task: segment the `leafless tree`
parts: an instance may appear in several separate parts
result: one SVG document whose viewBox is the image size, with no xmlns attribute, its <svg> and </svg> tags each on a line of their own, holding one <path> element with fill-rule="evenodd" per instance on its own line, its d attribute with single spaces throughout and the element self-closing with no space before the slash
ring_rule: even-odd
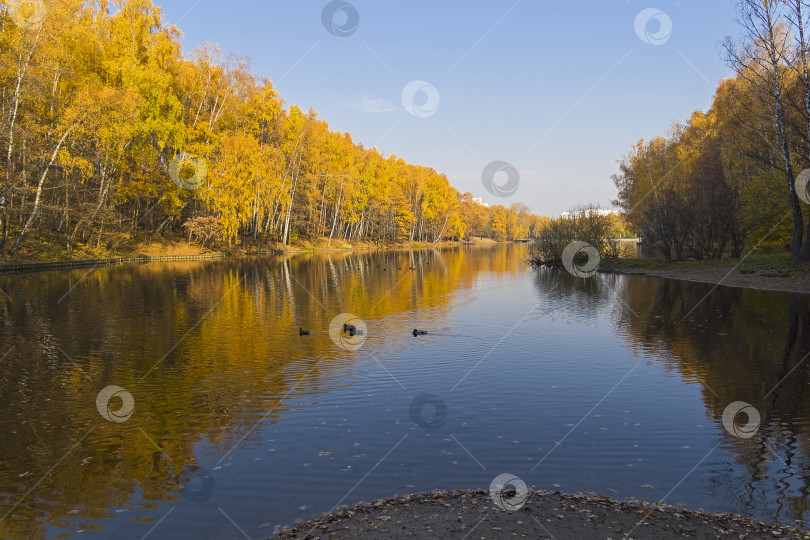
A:
<svg viewBox="0 0 810 540">
<path fill-rule="evenodd" d="M 793 220 L 793 231 L 791 241 L 791 248 L 794 264 L 805 261 L 804 252 L 810 260 L 810 245 L 804 244 L 804 224 L 802 212 L 795 186 L 795 176 L 793 165 L 792 145 L 786 120 L 784 96 L 786 89 L 789 66 L 784 60 L 789 54 L 790 31 L 781 10 L 785 0 L 738 0 L 739 22 L 743 30 L 743 44 L 739 45 L 729 38 L 725 43 L 726 60 L 735 70 L 738 76 L 766 94 L 773 102 L 773 121 L 776 127 L 788 189 L 789 199 Z"/>
</svg>

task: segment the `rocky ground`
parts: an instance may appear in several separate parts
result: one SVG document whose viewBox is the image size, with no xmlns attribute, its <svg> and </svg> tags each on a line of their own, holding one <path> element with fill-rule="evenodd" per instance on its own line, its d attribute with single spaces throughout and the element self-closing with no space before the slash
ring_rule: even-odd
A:
<svg viewBox="0 0 810 540">
<path fill-rule="evenodd" d="M 580 494 L 568 495 L 557 492 L 531 491 L 520 508 L 512 513 L 497 507 L 486 490 L 435 491 L 358 504 L 353 507 L 322 515 L 319 519 L 277 532 L 276 539 L 397 539 L 402 538 L 425 539 L 511 539 L 515 538 L 552 539 L 681 539 L 685 538 L 704 539 L 726 538 L 741 539 L 810 539 L 810 531 L 765 524 L 730 514 L 707 514 L 670 506 L 632 501 L 618 501 L 603 497 L 588 497 Z"/>
</svg>

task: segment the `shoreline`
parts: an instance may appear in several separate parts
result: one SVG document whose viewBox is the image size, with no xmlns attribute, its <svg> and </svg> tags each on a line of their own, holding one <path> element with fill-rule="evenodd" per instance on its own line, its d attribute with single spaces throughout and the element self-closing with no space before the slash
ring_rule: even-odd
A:
<svg viewBox="0 0 810 540">
<path fill-rule="evenodd" d="M 509 539 L 517 537 L 569 539 L 594 538 L 674 539 L 679 538 L 786 538 L 795 539 L 810 538 L 810 532 L 789 526 L 768 524 L 730 513 L 707 513 L 659 503 L 652 503 L 632 499 L 621 501 L 604 496 L 592 496 L 529 489 L 524 503 L 514 512 L 503 511 L 495 505 L 486 489 L 448 491 L 437 490 L 360 503 L 322 515 L 317 519 L 276 531 L 275 539 L 412 538 L 438 538 L 459 539 L 466 538 Z"/>
<path fill-rule="evenodd" d="M 810 264 L 805 263 L 793 268 L 790 264 L 790 254 L 785 253 L 777 254 L 755 254 L 738 259 L 673 261 L 669 262 L 662 259 L 621 258 L 615 259 L 601 259 L 597 272 L 605 274 L 645 275 L 662 278 L 756 290 L 810 295 Z M 545 264 L 535 259 L 528 259 L 527 263 L 535 268 L 548 267 L 562 268 L 561 264 Z"/>
<path fill-rule="evenodd" d="M 101 267 L 160 262 L 193 261 L 208 261 L 272 255 L 277 256 L 322 253 L 332 253 L 413 250 L 471 246 L 490 246 L 499 243 L 487 238 L 479 238 L 472 243 L 454 242 L 441 242 L 434 245 L 414 242 L 384 246 L 369 244 L 339 244 L 330 248 L 308 245 L 279 247 L 270 247 L 252 251 L 243 247 L 236 247 L 232 249 L 204 252 L 197 247 L 181 242 L 155 243 L 148 246 L 138 245 L 134 254 L 83 259 L 39 260 L 0 264 L 0 275 Z M 657 259 L 617 259 L 603 262 L 598 272 L 633 275 L 643 275 L 669 279 L 765 291 L 810 295 L 810 271 L 800 270 L 787 273 L 776 264 L 776 269 L 759 267 L 741 272 L 739 268 L 726 264 L 687 263 L 683 264 L 664 263 Z M 542 266 L 528 259 L 528 264 L 534 267 Z"/>
<path fill-rule="evenodd" d="M 215 250 L 204 252 L 199 248 L 178 242 L 162 244 L 154 243 L 146 247 L 141 245 L 132 250 L 133 254 L 115 254 L 117 256 L 74 259 L 42 260 L 25 259 L 19 262 L 0 262 L 0 275 L 46 271 L 113 266 L 157 262 L 222 260 L 258 256 L 273 256 L 295 255 L 311 253 L 341 253 L 350 252 L 434 249 L 465 246 L 488 246 L 498 243 L 493 240 L 481 238 L 469 244 L 461 242 L 440 242 L 434 245 L 414 242 L 384 246 L 369 244 L 340 244 L 333 247 L 304 246 L 268 247 L 264 249 L 251 250 L 240 247 L 235 247 L 229 250 Z"/>
<path fill-rule="evenodd" d="M 645 275 L 668 279 L 711 284 L 730 287 L 775 292 L 806 294 L 810 294 L 810 274 L 802 272 L 797 272 L 789 276 L 783 276 L 776 273 L 764 271 L 749 273 L 741 273 L 737 268 L 681 268 L 668 270 L 619 267 L 614 268 L 600 269 L 600 272 L 633 275 Z"/>
</svg>

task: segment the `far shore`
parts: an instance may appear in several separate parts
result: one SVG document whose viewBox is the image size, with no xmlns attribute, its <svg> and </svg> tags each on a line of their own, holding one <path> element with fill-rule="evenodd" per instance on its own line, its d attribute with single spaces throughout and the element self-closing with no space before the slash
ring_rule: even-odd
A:
<svg viewBox="0 0 810 540">
<path fill-rule="evenodd" d="M 101 266 L 135 263 L 181 260 L 204 260 L 234 258 L 259 255 L 292 255 L 296 254 L 361 251 L 387 251 L 432 249 L 470 245 L 475 246 L 489 246 L 499 243 L 492 239 L 475 237 L 470 242 L 446 241 L 434 243 L 406 242 L 382 245 L 371 243 L 349 243 L 342 241 L 329 241 L 325 238 L 314 241 L 299 241 L 295 245 L 269 244 L 218 246 L 209 249 L 196 244 L 190 244 L 181 238 L 161 239 L 151 242 L 134 240 L 121 242 L 115 248 L 97 249 L 84 245 L 70 252 L 52 245 L 30 246 L 15 256 L 0 256 L 0 274 L 69 268 Z"/>
<path fill-rule="evenodd" d="M 211 249 L 195 244 L 190 244 L 180 237 L 166 239 L 162 237 L 151 243 L 136 239 L 120 242 L 116 249 L 93 249 L 85 245 L 69 253 L 52 245 L 31 246 L 14 257 L 0 256 L 0 274 L 165 261 L 187 261 L 235 258 L 260 255 L 291 255 L 313 253 L 368 251 L 399 251 L 456 247 L 468 245 L 486 247 L 498 244 L 495 240 L 476 236 L 469 243 L 456 241 L 431 243 L 407 242 L 384 245 L 369 243 L 350 243 L 323 238 L 312 241 L 299 241 L 295 245 L 271 244 L 220 246 Z M 742 259 L 724 259 L 720 261 L 701 261 L 667 262 L 662 259 L 602 259 L 599 272 L 641 275 L 751 289 L 792 293 L 810 294 L 810 265 L 806 264 L 798 268 L 789 268 L 789 254 L 762 255 L 758 254 Z"/>
</svg>

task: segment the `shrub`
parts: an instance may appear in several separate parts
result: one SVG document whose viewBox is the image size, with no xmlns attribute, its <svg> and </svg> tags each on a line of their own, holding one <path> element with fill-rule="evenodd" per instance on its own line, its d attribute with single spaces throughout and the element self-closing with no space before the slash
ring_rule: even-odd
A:
<svg viewBox="0 0 810 540">
<path fill-rule="evenodd" d="M 196 238 L 204 248 L 213 246 L 215 242 L 223 238 L 222 230 L 220 222 L 218 218 L 209 216 L 210 217 L 198 217 L 187 220 L 182 226 L 188 234 L 188 240 L 190 244 Z"/>
<path fill-rule="evenodd" d="M 571 219 L 561 218 L 553 221 L 544 226 L 540 231 L 530 250 L 532 262 L 553 265 L 560 265 L 563 251 L 572 242 L 577 240 L 586 242 L 594 247 L 603 258 L 616 258 L 622 256 L 625 250 L 620 242 L 613 240 L 619 233 L 616 229 L 615 220 L 610 217 L 587 212 L 585 208 L 575 208 L 572 212 L 581 211 L 581 217 Z"/>
</svg>

